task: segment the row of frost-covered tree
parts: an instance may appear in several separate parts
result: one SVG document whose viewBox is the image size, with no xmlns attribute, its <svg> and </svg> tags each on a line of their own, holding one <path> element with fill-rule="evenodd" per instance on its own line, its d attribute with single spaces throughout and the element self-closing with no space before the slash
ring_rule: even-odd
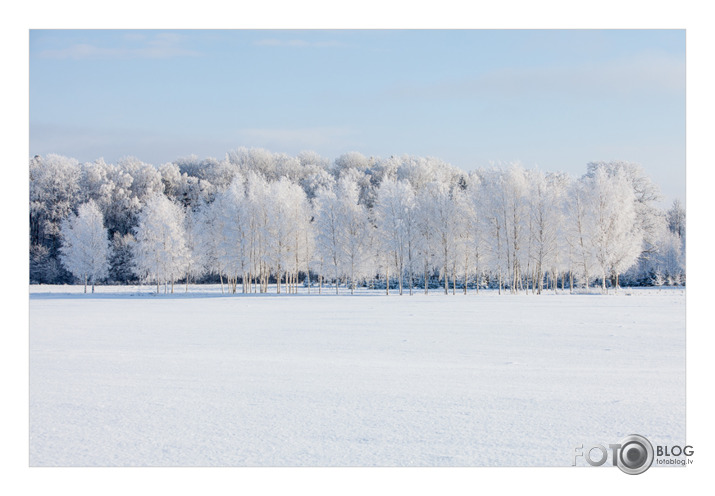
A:
<svg viewBox="0 0 715 496">
<path fill-rule="evenodd" d="M 639 165 L 627 162 L 589 163 L 582 178 L 514 165 L 465 172 L 437 159 L 407 156 L 373 159 L 354 152 L 342 155 L 332 162 L 310 151 L 296 157 L 241 147 L 221 160 L 191 157 L 156 166 L 129 157 L 111 165 L 101 160 L 84 163 L 55 154 L 30 160 L 30 280 L 34 283 L 80 282 L 84 284 L 150 282 L 159 290 L 174 291 L 174 283 L 214 282 L 230 292 L 266 292 L 270 284 L 278 292 L 295 292 L 300 285 L 316 292 L 350 290 L 365 286 L 410 293 L 436 287 L 455 293 L 488 287 L 511 292 L 599 288 L 603 291 L 625 285 L 683 285 L 685 281 L 685 211 L 677 199 L 668 210 L 659 209 L 660 191 Z"/>
</svg>

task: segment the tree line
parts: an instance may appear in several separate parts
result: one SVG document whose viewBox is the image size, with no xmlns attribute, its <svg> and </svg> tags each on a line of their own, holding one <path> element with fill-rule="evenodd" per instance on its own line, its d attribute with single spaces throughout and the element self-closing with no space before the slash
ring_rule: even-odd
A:
<svg viewBox="0 0 715 496">
<path fill-rule="evenodd" d="M 620 161 L 589 163 L 581 178 L 513 164 L 466 172 L 434 157 L 399 156 L 381 159 L 350 152 L 331 161 L 309 151 L 293 156 L 243 148 L 229 152 L 223 160 L 193 156 L 157 166 L 129 157 L 110 165 L 101 159 L 84 163 L 58 155 L 36 156 L 30 160 L 30 281 L 34 283 L 80 282 L 93 287 L 96 282 L 125 283 L 152 282 L 158 291 L 173 292 L 175 283 L 216 282 L 227 292 L 267 292 L 270 284 L 279 292 L 294 293 L 301 285 L 318 292 L 370 287 L 411 293 L 437 287 L 452 293 L 491 288 L 510 292 L 560 290 L 573 291 L 596 286 L 603 292 L 624 285 L 685 285 L 685 210 L 677 199 L 667 211 L 658 207 L 660 192 L 639 164 Z"/>
</svg>

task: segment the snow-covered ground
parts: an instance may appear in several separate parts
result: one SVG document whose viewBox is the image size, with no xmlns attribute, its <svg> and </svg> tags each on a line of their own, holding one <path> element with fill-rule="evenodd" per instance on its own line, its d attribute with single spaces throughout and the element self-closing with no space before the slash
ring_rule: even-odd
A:
<svg viewBox="0 0 715 496">
<path fill-rule="evenodd" d="M 685 439 L 685 295 L 683 290 L 625 290 L 616 295 L 496 295 L 493 291 L 445 296 L 435 289 L 430 295 L 398 296 L 366 291 L 336 296 L 324 287 L 324 295 L 222 295 L 218 286 L 175 287 L 175 295 L 152 295 L 153 287 L 98 287 L 96 295 L 84 294 L 81 286 L 31 286 L 30 291 L 30 465 L 39 466 L 145 465 L 150 466 L 333 466 L 571 466 L 575 446 L 614 443 L 632 432 L 646 436 L 654 444 L 681 445 Z"/>
</svg>

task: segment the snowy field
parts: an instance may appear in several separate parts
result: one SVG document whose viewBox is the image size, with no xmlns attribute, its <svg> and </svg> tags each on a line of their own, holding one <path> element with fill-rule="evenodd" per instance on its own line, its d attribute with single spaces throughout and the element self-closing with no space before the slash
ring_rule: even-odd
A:
<svg viewBox="0 0 715 496">
<path fill-rule="evenodd" d="M 99 287 L 93 296 L 77 286 L 30 286 L 30 465 L 44 466 L 571 466 L 575 446 L 614 442 L 631 433 L 644 435 L 655 445 L 681 445 L 685 439 L 685 295 L 682 289 L 625 290 L 616 295 L 497 295 L 492 292 L 447 297 L 439 293 L 385 297 L 380 291 L 336 296 L 324 288 L 323 295 L 221 295 L 219 287 L 176 287 L 174 295 L 152 295 L 153 287 Z"/>
</svg>

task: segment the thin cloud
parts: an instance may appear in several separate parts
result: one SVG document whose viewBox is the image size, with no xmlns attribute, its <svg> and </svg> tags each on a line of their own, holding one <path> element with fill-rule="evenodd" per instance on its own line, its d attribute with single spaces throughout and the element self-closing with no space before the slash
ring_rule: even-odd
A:
<svg viewBox="0 0 715 496">
<path fill-rule="evenodd" d="M 123 35 L 123 38 L 128 41 L 134 42 L 139 41 L 143 41 L 147 39 L 147 35 L 143 33 L 139 32 L 128 32 Z"/>
<path fill-rule="evenodd" d="M 333 154 L 337 155 L 357 146 L 354 141 L 355 131 L 346 127 L 332 126 L 297 128 L 242 128 L 219 133 L 207 133 L 197 132 L 184 134 L 149 129 L 96 126 L 75 126 L 60 124 L 31 122 L 30 127 L 30 155 L 56 153 L 75 158 L 82 162 L 104 157 L 109 164 L 126 155 L 135 156 L 146 162 L 158 164 L 192 154 L 219 157 L 239 146 L 258 147 L 295 154 L 302 150 L 318 150 L 326 156 Z"/>
<path fill-rule="evenodd" d="M 352 133 L 350 129 L 343 127 L 314 127 L 312 128 L 285 128 L 281 129 L 271 128 L 250 128 L 237 130 L 237 137 L 240 142 L 250 143 L 254 146 L 271 147 L 277 149 L 308 149 L 319 148 L 341 142 L 348 138 Z"/>
<path fill-rule="evenodd" d="M 341 47 L 348 46 L 343 43 L 334 40 L 322 41 L 308 41 L 300 39 L 286 40 L 282 40 L 273 38 L 254 41 L 252 44 L 256 46 L 283 47 L 299 47 L 297 48 L 305 47 L 312 48 L 335 47 Z"/>
<path fill-rule="evenodd" d="M 583 64 L 577 67 L 525 68 L 516 68 L 496 70 L 470 78 L 448 81 L 422 86 L 405 85 L 389 90 L 390 97 L 441 98 L 500 97 L 504 98 L 525 97 L 537 95 L 554 95 L 566 97 L 600 96 L 628 96 L 640 94 L 685 93 L 685 61 L 675 57 L 660 55 L 648 55 L 632 59 L 612 61 L 604 63 Z"/>
<path fill-rule="evenodd" d="M 38 53 L 38 57 L 56 59 L 72 59 L 76 60 L 98 58 L 109 59 L 154 58 L 153 59 L 193 56 L 198 56 L 201 52 L 183 47 L 183 37 L 175 33 L 161 33 L 148 37 L 138 33 L 130 33 L 122 37 L 124 41 L 135 46 L 106 47 L 87 43 L 77 43 L 64 48 L 43 50 Z"/>
</svg>

